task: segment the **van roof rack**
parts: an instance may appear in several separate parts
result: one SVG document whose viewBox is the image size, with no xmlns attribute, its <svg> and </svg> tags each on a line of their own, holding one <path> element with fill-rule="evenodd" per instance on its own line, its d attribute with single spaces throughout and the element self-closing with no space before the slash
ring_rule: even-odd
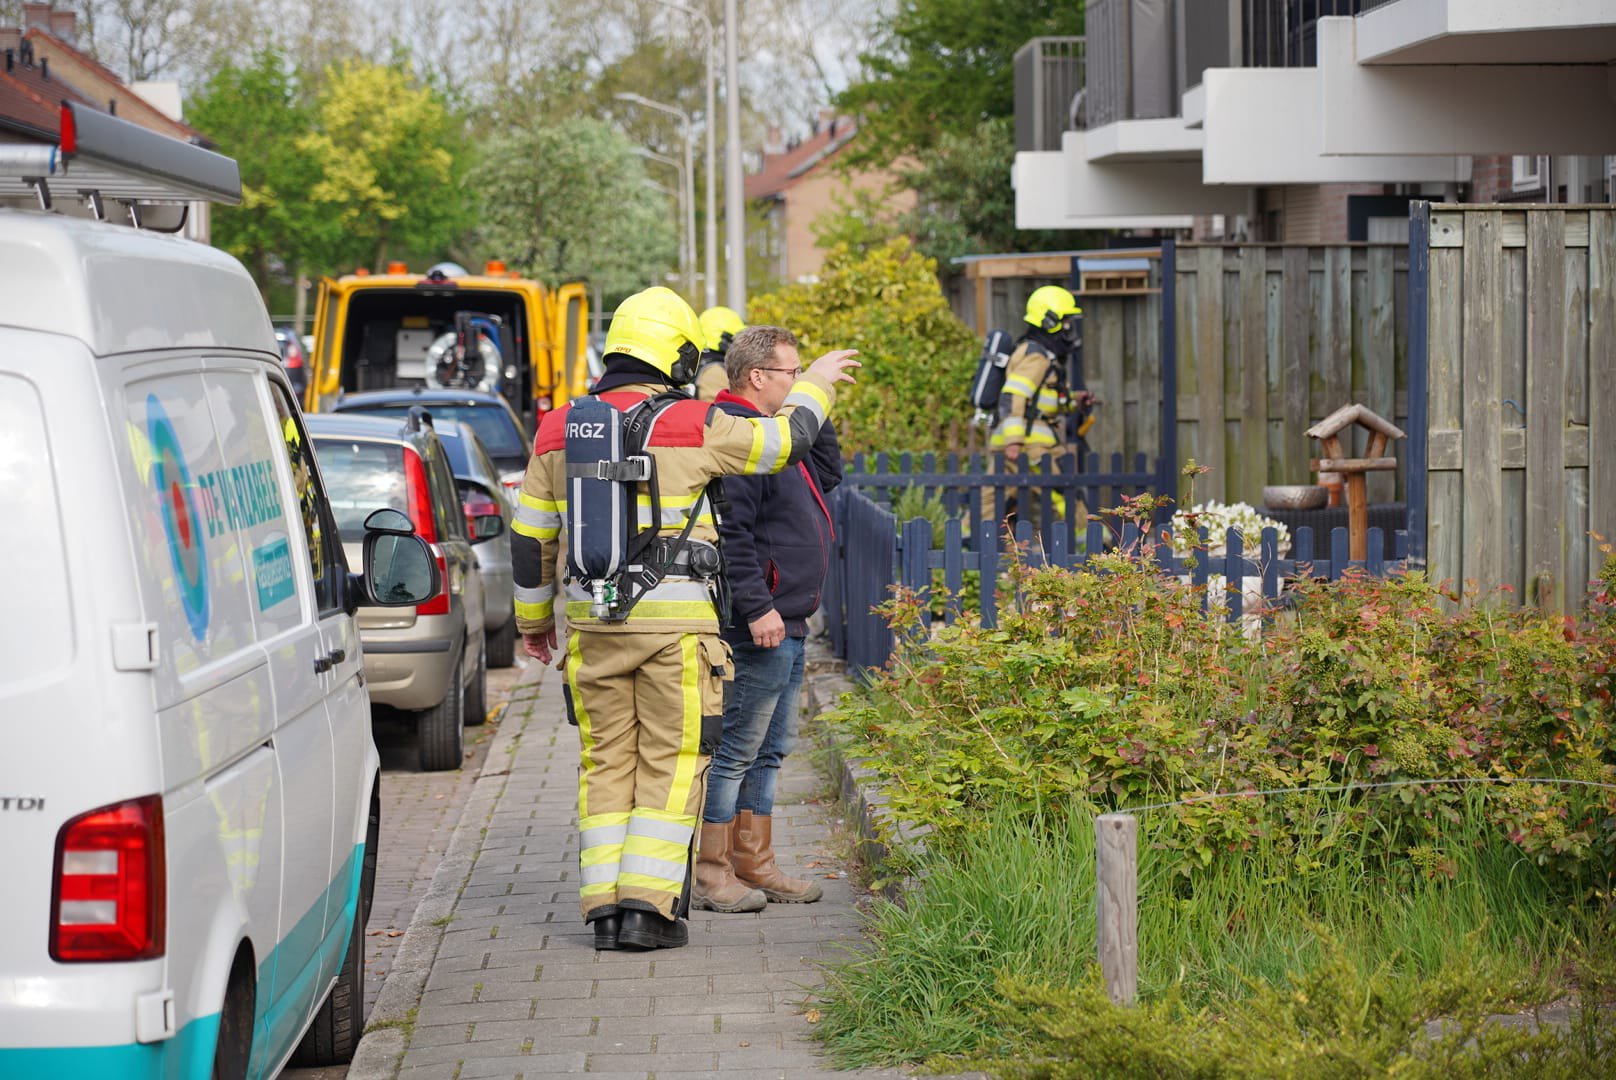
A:
<svg viewBox="0 0 1616 1080">
<path fill-rule="evenodd" d="M 42 209 L 50 209 L 54 197 L 83 198 L 97 218 L 104 218 L 107 199 L 127 204 L 134 224 L 141 225 L 140 205 L 183 204 L 196 201 L 238 204 L 242 199 L 239 167 L 233 159 L 70 101 L 61 103 L 60 143 L 0 143 L 0 197 L 35 195 Z"/>
</svg>

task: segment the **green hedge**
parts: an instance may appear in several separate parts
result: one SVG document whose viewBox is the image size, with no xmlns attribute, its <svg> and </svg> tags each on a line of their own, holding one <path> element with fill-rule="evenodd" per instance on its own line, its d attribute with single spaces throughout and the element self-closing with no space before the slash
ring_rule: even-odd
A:
<svg viewBox="0 0 1616 1080">
<path fill-rule="evenodd" d="M 749 299 L 748 318 L 751 323 L 782 325 L 800 337 L 805 364 L 828 349 L 857 348 L 864 367 L 856 372 L 857 386 L 841 386 L 835 413 L 845 452 L 945 450 L 950 424 L 970 421 L 968 391 L 980 345 L 973 334 L 953 313 L 939 286 L 936 263 L 914 251 L 907 239 L 899 239 L 860 254 L 840 245 L 830 254 L 816 281 Z"/>
</svg>

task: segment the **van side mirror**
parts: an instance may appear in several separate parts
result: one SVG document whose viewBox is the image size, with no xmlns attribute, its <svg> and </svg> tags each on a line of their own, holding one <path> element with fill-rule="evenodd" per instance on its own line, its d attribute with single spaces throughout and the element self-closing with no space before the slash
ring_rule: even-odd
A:
<svg viewBox="0 0 1616 1080">
<path fill-rule="evenodd" d="M 374 606 L 412 606 L 423 603 L 438 594 L 442 584 L 438 566 L 426 542 L 416 535 L 401 535 L 394 533 L 371 533 L 364 540 L 364 557 L 363 592 L 367 601 Z"/>
<path fill-rule="evenodd" d="M 374 532 L 401 535 L 412 535 L 415 531 L 414 523 L 404 514 L 393 508 L 383 508 L 374 511 L 365 518 L 364 527 L 367 534 Z"/>
<path fill-rule="evenodd" d="M 350 595 L 361 595 L 372 606 L 414 606 L 437 596 L 443 586 L 442 575 L 437 560 L 428 544 L 416 534 L 408 518 L 395 510 L 377 510 L 366 521 L 366 531 L 363 543 L 363 572 Z"/>
<path fill-rule="evenodd" d="M 504 532 L 505 527 L 503 517 L 497 513 L 477 516 L 473 522 L 473 542 L 477 543 L 498 537 Z"/>
</svg>

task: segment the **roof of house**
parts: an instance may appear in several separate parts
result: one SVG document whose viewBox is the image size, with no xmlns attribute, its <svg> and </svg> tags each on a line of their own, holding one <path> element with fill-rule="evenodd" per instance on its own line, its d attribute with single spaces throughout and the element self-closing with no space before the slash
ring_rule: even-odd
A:
<svg viewBox="0 0 1616 1080">
<path fill-rule="evenodd" d="M 110 69 L 76 47 L 44 30 L 34 27 L 23 33 L 23 40 L 32 42 L 36 53 L 49 61 L 55 69 L 51 74 L 50 85 L 60 90 L 71 89 L 77 91 L 72 96 L 102 111 L 109 111 L 108 100 L 114 97 L 129 105 L 138 116 L 126 111 L 120 116 L 139 125 L 185 141 L 201 140 L 201 132 L 169 116 L 143 98 Z M 64 95 L 58 92 L 53 99 L 59 101 Z"/>
<path fill-rule="evenodd" d="M 93 102 L 37 64 L 25 64 L 15 59 L 9 70 L 0 67 L 0 127 L 28 137 L 52 141 L 59 135 L 61 103 L 64 99 L 95 107 Z"/>
<path fill-rule="evenodd" d="M 782 153 L 764 155 L 762 169 L 744 178 L 744 194 L 747 201 L 775 197 L 792 187 L 823 161 L 833 156 L 857 134 L 856 124 L 849 118 L 839 118 L 829 123 L 820 125 L 813 135 Z"/>
</svg>

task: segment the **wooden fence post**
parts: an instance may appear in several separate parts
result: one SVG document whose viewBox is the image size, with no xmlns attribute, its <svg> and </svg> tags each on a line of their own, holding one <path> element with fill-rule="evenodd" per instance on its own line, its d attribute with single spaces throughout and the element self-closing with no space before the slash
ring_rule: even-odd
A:
<svg viewBox="0 0 1616 1080">
<path fill-rule="evenodd" d="M 1114 1004 L 1129 1004 L 1135 1000 L 1137 989 L 1137 818 L 1123 812 L 1100 815 L 1095 822 L 1096 849 L 1097 951 L 1108 993 Z"/>
</svg>

